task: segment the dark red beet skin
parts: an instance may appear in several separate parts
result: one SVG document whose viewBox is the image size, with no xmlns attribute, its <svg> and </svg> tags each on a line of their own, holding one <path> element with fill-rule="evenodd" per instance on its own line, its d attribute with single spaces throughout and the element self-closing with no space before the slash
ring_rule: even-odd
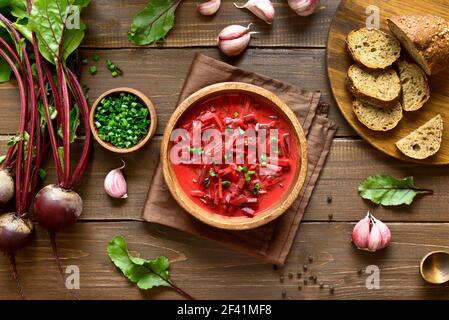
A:
<svg viewBox="0 0 449 320">
<path fill-rule="evenodd" d="M 12 255 L 16 252 L 28 245 L 32 238 L 34 229 L 32 222 L 28 219 L 23 219 L 19 217 L 16 213 L 7 213 L 0 216 L 0 250 L 5 253 Z"/>
<path fill-rule="evenodd" d="M 50 232 L 56 233 L 64 229 L 74 223 L 81 214 L 83 207 L 83 203 L 81 197 L 75 192 L 71 190 L 66 190 L 54 185 L 48 185 L 39 191 L 35 197 L 32 207 L 32 211 L 33 215 L 42 227 L 46 230 Z"/>
</svg>

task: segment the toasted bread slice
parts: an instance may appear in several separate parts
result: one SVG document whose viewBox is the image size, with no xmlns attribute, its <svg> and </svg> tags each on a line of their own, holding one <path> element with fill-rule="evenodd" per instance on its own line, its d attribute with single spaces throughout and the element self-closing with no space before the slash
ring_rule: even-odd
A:
<svg viewBox="0 0 449 320">
<path fill-rule="evenodd" d="M 443 129 L 443 123 L 441 115 L 437 115 L 426 123 L 396 143 L 397 148 L 405 155 L 411 158 L 418 159 L 425 159 L 435 154 L 439 151 L 441 145 Z"/>
<path fill-rule="evenodd" d="M 359 100 L 365 103 L 374 105 L 378 107 L 387 108 L 394 107 L 400 99 L 401 87 L 400 80 L 396 72 L 391 67 L 384 70 L 366 70 L 355 64 L 349 68 L 348 73 L 347 82 L 349 91 Z"/>
<path fill-rule="evenodd" d="M 376 29 L 361 28 L 361 29 L 351 31 L 348 35 L 346 41 L 349 52 L 354 60 L 358 63 L 370 69 L 384 69 L 390 66 L 400 57 L 401 49 L 399 41 L 394 37 Z"/>
<path fill-rule="evenodd" d="M 355 100 L 353 103 L 353 109 L 359 121 L 367 127 L 372 130 L 379 131 L 387 131 L 395 128 L 403 116 L 401 103 L 397 103 L 397 105 L 392 108 L 381 108 Z"/>
<path fill-rule="evenodd" d="M 415 111 L 423 107 L 425 103 L 429 100 L 430 96 L 430 89 L 428 83 L 427 77 L 425 73 L 418 65 L 414 63 L 410 63 L 404 60 L 398 61 L 399 75 L 401 81 L 402 89 L 402 93 L 401 102 L 403 107 L 405 111 Z"/>
</svg>

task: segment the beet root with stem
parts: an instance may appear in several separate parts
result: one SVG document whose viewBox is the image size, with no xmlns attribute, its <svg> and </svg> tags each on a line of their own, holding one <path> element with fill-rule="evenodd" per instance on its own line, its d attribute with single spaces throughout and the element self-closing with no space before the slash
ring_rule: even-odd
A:
<svg viewBox="0 0 449 320">
<path fill-rule="evenodd" d="M 8 170 L 2 169 L 0 169 L 0 208 L 4 207 L 13 197 L 14 195 L 14 181 L 10 174 Z"/>
<path fill-rule="evenodd" d="M 57 233 L 76 222 L 76 221 L 81 214 L 83 209 L 83 202 L 79 194 L 71 190 L 64 189 L 56 185 L 52 184 L 46 186 L 38 192 L 32 205 L 32 211 L 33 215 L 41 226 L 50 233 Z"/>
<path fill-rule="evenodd" d="M 31 240 L 34 232 L 34 228 L 32 223 L 29 219 L 21 218 L 18 214 L 14 213 L 7 213 L 0 216 L 0 249 L 9 259 L 13 275 L 16 282 L 19 295 L 24 299 L 25 299 L 16 266 L 15 257 L 16 252 L 27 246 Z"/>
</svg>

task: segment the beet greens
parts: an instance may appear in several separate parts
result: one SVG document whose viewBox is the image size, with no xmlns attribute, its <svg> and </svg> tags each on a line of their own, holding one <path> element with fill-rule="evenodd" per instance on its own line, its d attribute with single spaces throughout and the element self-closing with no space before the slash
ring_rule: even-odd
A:
<svg viewBox="0 0 449 320">
<path fill-rule="evenodd" d="M 29 219 L 30 210 L 41 226 L 48 231 L 59 271 L 64 281 L 65 278 L 58 255 L 55 237 L 56 233 L 71 225 L 81 215 L 83 207 L 82 198 L 71 189 L 79 182 L 87 167 L 91 144 L 88 116 L 88 105 L 81 86 L 75 74 L 68 66 L 68 61 L 83 39 L 85 27 L 79 17 L 80 11 L 89 4 L 90 0 L 16 0 L 10 3 L 9 12 L 0 13 L 0 25 L 7 33 L 0 33 L 0 55 L 10 68 L 17 82 L 20 95 L 20 120 L 18 134 L 11 141 L 7 154 L 4 156 L 0 170 L 0 205 L 12 198 L 11 192 L 8 187 L 14 177 L 15 212 L 0 216 L 0 248 L 10 259 L 14 277 L 17 281 L 19 293 L 23 296 L 15 263 L 15 253 L 30 242 L 33 226 Z M 48 185 L 36 193 L 39 177 L 45 175 L 40 168 L 47 145 L 49 147 L 56 167 L 57 183 Z M 72 169 L 71 144 L 75 141 L 77 128 L 83 122 L 85 134 L 83 149 L 79 161 Z"/>
</svg>

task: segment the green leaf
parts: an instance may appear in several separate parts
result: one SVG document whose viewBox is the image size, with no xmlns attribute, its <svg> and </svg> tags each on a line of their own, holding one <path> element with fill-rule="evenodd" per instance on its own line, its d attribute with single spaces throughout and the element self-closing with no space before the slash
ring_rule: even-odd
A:
<svg viewBox="0 0 449 320">
<path fill-rule="evenodd" d="M 107 250 L 109 257 L 116 267 L 120 269 L 125 276 L 132 282 L 137 284 L 140 289 L 150 289 L 154 287 L 165 286 L 169 286 L 169 277 L 168 270 L 170 266 L 169 260 L 165 257 L 161 256 L 152 260 L 148 260 L 133 256 L 129 253 L 126 241 L 123 236 L 116 236 L 108 243 Z"/>
<path fill-rule="evenodd" d="M 394 206 L 406 204 L 410 205 L 417 194 L 432 194 L 433 190 L 420 189 L 415 186 L 413 177 L 409 177 L 402 179 L 397 179 L 393 177 L 385 175 L 376 175 L 367 178 L 365 181 L 360 184 L 358 189 L 359 193 L 362 198 L 384 206 Z"/>
<path fill-rule="evenodd" d="M 78 47 L 81 43 L 85 35 L 86 25 L 78 18 L 82 8 L 86 7 L 90 1 L 84 0 L 67 0 L 63 1 L 53 0 L 36 0 L 33 5 L 32 11 L 29 20 L 29 27 L 35 32 L 39 42 L 39 50 L 44 57 L 53 64 L 57 62 L 59 55 L 59 49 L 62 41 L 62 58 L 64 62 Z"/>
<path fill-rule="evenodd" d="M 44 181 L 45 181 L 47 177 L 47 173 L 44 169 L 40 168 L 38 172 L 38 174 L 41 180 Z"/>
<path fill-rule="evenodd" d="M 80 124 L 80 116 L 79 109 L 77 105 L 74 105 L 70 112 L 69 131 L 70 129 L 70 143 L 73 143 L 77 137 L 76 132 Z M 63 140 L 63 132 L 61 127 L 59 128 L 58 129 L 58 134 Z"/>
<path fill-rule="evenodd" d="M 16 136 L 12 137 L 8 140 L 7 145 L 9 147 L 15 145 L 20 141 L 22 140 L 22 134 L 17 134 Z"/>
<path fill-rule="evenodd" d="M 0 165 L 3 164 L 4 160 L 5 162 L 6 156 L 7 155 L 4 155 L 0 156 Z"/>
<path fill-rule="evenodd" d="M 44 133 L 46 126 L 47 122 L 46 119 L 46 115 L 43 103 L 40 100 L 38 106 L 38 107 L 40 123 L 41 132 Z M 57 115 L 57 112 L 55 107 L 51 105 L 49 105 L 49 111 L 51 120 L 52 120 L 56 119 Z"/>
<path fill-rule="evenodd" d="M 57 152 L 58 150 L 58 155 L 60 160 L 61 166 L 64 167 L 64 149 L 61 145 L 59 148 L 58 146 Z"/>
<path fill-rule="evenodd" d="M 12 71 L 9 65 L 4 59 L 0 59 L 0 83 L 9 82 L 11 75 Z"/>
<path fill-rule="evenodd" d="M 173 27 L 175 19 L 175 11 L 182 0 L 151 0 L 146 7 L 134 17 L 133 22 L 128 33 L 128 37 L 129 41 L 137 45 L 147 45 L 162 40 Z"/>
</svg>

